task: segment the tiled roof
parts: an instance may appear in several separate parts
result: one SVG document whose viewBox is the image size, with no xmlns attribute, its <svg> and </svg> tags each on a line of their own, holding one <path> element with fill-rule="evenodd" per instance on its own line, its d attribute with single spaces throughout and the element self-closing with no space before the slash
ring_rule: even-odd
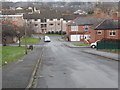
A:
<svg viewBox="0 0 120 90">
<path fill-rule="evenodd" d="M 120 23 L 119 25 L 120 22 L 117 21 L 119 20 L 107 19 L 102 22 L 98 24 L 93 25 L 91 28 L 97 30 L 107 30 L 116 29 L 120 29 Z"/>
<path fill-rule="evenodd" d="M 98 18 L 86 17 L 80 17 L 76 19 L 69 23 L 67 24 L 70 25 L 92 25 L 99 22 L 103 20 L 103 19 Z"/>
</svg>

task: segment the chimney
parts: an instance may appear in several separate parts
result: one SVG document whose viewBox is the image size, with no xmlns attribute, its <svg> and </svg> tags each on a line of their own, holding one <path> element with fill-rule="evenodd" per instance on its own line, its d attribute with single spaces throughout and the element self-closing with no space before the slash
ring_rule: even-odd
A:
<svg viewBox="0 0 120 90">
<path fill-rule="evenodd" d="M 112 19 L 114 20 L 118 20 L 118 13 L 116 12 L 117 13 L 112 13 Z"/>
</svg>

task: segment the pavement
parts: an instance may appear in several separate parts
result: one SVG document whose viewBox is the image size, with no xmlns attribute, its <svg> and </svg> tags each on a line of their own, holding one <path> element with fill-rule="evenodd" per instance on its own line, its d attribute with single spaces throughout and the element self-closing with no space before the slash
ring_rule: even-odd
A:
<svg viewBox="0 0 120 90">
<path fill-rule="evenodd" d="M 95 49 L 89 49 L 87 50 L 83 50 L 83 52 L 91 54 L 100 56 L 114 60 L 120 61 L 118 60 L 120 60 L 118 56 L 120 55 L 118 53 L 114 53 L 102 51 L 99 51 Z M 90 48 L 90 46 L 76 46 L 73 44 L 77 42 L 64 42 L 64 45 L 68 46 L 66 47 L 75 48 Z M 65 41 L 63 39 L 59 39 L 61 41 Z M 83 42 L 78 42 L 81 43 Z"/>
<path fill-rule="evenodd" d="M 92 49 L 90 50 L 84 50 L 83 52 L 91 54 L 100 56 L 114 60 L 119 61 L 120 60 L 118 56 L 120 55 L 116 53 L 107 52 L 101 51 L 97 51 L 96 49 Z"/>
<path fill-rule="evenodd" d="M 28 85 L 32 76 L 34 69 L 42 53 L 42 48 L 44 47 L 37 47 L 37 48 L 33 50 L 34 51 L 27 53 L 29 54 L 25 56 L 17 61 L 14 62 L 7 65 L 2 68 L 2 79 L 3 79 L 2 83 L 2 87 L 5 88 L 26 88 Z"/>
<path fill-rule="evenodd" d="M 47 43 L 45 43 L 44 48 L 45 46 L 44 51 L 42 59 L 42 64 L 37 73 L 35 85 L 36 87 L 34 88 L 117 88 L 118 86 L 118 62 L 116 61 L 110 60 L 107 58 L 106 58 L 99 56 L 86 53 L 83 53 L 84 50 L 91 50 L 91 48 L 70 48 L 65 46 L 64 43 L 66 42 L 59 41 L 57 37 L 49 37 L 51 38 L 51 42 Z"/>
</svg>

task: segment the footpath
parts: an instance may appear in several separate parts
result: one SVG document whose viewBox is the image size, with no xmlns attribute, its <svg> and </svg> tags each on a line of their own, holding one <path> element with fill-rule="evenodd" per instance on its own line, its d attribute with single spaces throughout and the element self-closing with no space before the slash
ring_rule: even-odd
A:
<svg viewBox="0 0 120 90">
<path fill-rule="evenodd" d="M 110 59 L 118 61 L 120 60 L 119 54 L 117 53 L 113 53 L 109 52 L 99 51 L 95 49 L 91 49 L 93 48 L 87 50 L 83 50 L 84 53 L 86 53 L 90 54 L 104 57 Z M 64 41 L 64 45 L 70 48 L 90 48 L 90 46 L 76 46 L 71 42 L 65 42 L 64 40 L 60 39 L 60 41 Z"/>
<path fill-rule="evenodd" d="M 28 55 L 26 55 L 22 58 L 21 59 L 14 62 L 5 66 L 3 66 L 2 71 L 2 87 L 5 88 L 26 88 L 31 81 L 32 75 L 33 77 L 33 71 L 35 74 L 35 68 L 42 55 L 42 53 L 43 47 L 38 47 L 36 48 L 31 52 L 28 53 Z"/>
</svg>

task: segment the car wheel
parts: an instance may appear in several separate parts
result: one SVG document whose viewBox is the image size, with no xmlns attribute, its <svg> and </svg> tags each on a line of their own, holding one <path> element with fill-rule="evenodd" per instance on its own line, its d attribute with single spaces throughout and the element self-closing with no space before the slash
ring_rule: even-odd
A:
<svg viewBox="0 0 120 90">
<path fill-rule="evenodd" d="M 96 46 L 94 45 L 92 45 L 92 48 L 96 48 Z"/>
</svg>

